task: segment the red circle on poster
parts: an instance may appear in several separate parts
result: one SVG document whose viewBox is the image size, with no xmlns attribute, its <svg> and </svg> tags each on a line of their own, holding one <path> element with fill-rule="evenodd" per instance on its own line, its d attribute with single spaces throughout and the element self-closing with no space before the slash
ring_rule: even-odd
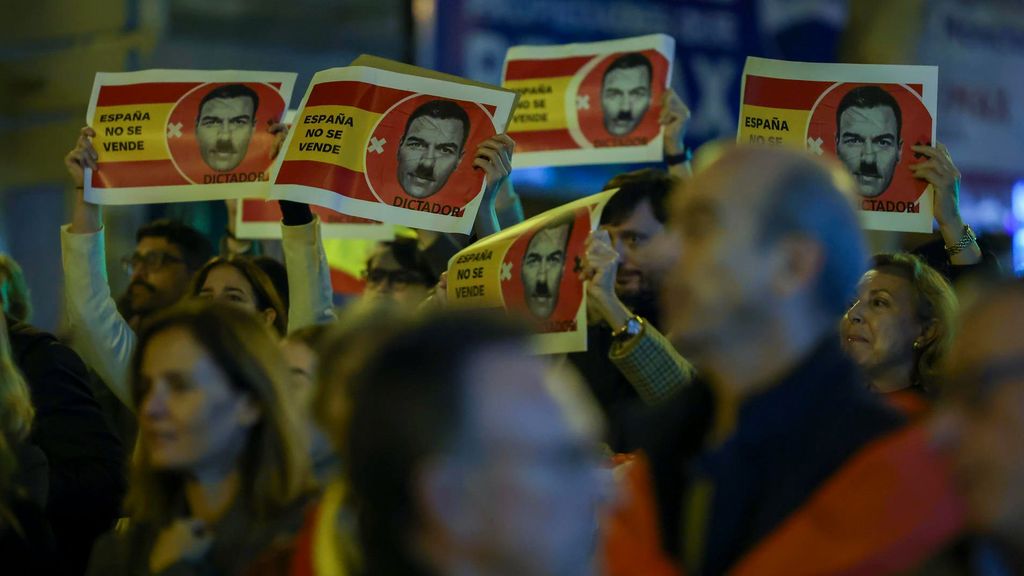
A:
<svg viewBox="0 0 1024 576">
<path fill-rule="evenodd" d="M 642 146 L 659 135 L 660 129 L 658 118 L 667 81 L 669 66 L 667 59 L 658 51 L 652 49 L 643 51 L 614 53 L 606 56 L 590 70 L 581 82 L 577 92 L 575 106 L 580 129 L 586 139 L 596 147 L 623 146 Z M 649 96 L 644 107 L 641 102 L 630 106 L 630 89 L 640 85 L 635 81 L 640 77 L 630 70 L 646 68 L 644 61 L 651 67 Z M 606 72 L 617 63 L 622 70 L 621 85 L 609 85 L 610 93 L 607 102 L 603 98 L 603 87 Z M 609 128 L 615 131 L 629 130 L 628 132 L 615 134 Z M 609 118 L 606 124 L 606 107 Z M 609 73 L 609 79 L 616 79 Z"/>
<path fill-rule="evenodd" d="M 372 133 L 365 151 L 364 169 L 367 185 L 384 204 L 421 209 L 418 200 L 430 202 L 438 207 L 463 208 L 480 193 L 485 176 L 482 170 L 475 170 L 473 166 L 475 152 L 480 144 L 496 134 L 491 115 L 478 103 L 453 100 L 430 95 L 418 94 L 399 101 L 381 117 Z M 469 121 L 469 129 L 464 143 L 459 150 L 462 120 L 455 120 L 459 110 L 466 115 L 462 118 Z M 415 113 L 429 110 L 438 112 L 442 120 L 420 115 L 409 123 Z"/>
<path fill-rule="evenodd" d="M 578 275 L 586 238 L 590 231 L 590 211 L 585 206 L 578 209 L 570 216 L 546 222 L 516 239 L 504 256 L 503 266 L 511 266 L 511 278 L 502 281 L 502 294 L 506 309 L 511 313 L 519 314 L 538 322 L 540 333 L 562 332 L 569 331 L 571 324 L 576 318 L 583 296 L 583 284 Z M 557 287 L 553 285 L 551 272 L 541 272 L 527 271 L 526 260 L 530 244 L 541 230 L 549 233 L 548 244 L 534 245 L 535 256 L 542 260 L 564 240 L 564 256 Z M 527 294 L 536 294 L 539 279 L 544 279 L 547 292 L 556 298 L 552 304 L 541 296 L 528 303 Z M 568 234 L 559 229 L 570 225 Z"/>
<path fill-rule="evenodd" d="M 285 109 L 285 102 L 276 88 L 264 83 L 240 82 L 236 83 L 208 83 L 199 85 L 179 99 L 169 116 L 165 134 L 171 159 L 178 171 L 189 181 L 198 184 L 253 181 L 266 178 L 266 172 L 273 161 L 271 157 L 275 136 L 269 132 L 270 126 L 280 121 Z M 213 98 L 211 102 L 218 100 L 227 105 L 211 110 L 208 106 L 206 118 L 199 118 L 203 99 L 217 90 L 223 90 L 224 98 Z M 248 102 L 254 92 L 258 100 L 251 126 L 247 126 L 239 119 L 233 125 L 231 120 L 252 109 Z M 210 164 L 201 149 L 206 149 Z M 204 128 L 200 128 L 200 122 L 205 122 Z"/>
<path fill-rule="evenodd" d="M 928 159 L 915 153 L 910 147 L 917 144 L 931 145 L 932 119 L 919 94 L 903 84 L 837 83 L 824 93 L 812 110 L 807 132 L 808 142 L 820 139 L 822 150 L 839 158 L 853 173 L 862 197 L 888 201 L 916 202 L 924 192 L 928 184 L 925 180 L 915 178 L 908 166 Z M 838 132 L 837 111 L 843 99 L 854 90 L 860 90 L 863 99 L 853 100 L 869 104 L 864 106 L 852 105 L 843 111 L 849 117 L 849 109 L 865 110 L 855 118 L 847 119 L 844 134 Z M 898 130 L 894 128 L 895 114 L 887 114 L 891 106 L 882 102 L 888 101 L 887 94 L 899 106 L 901 121 Z M 889 143 L 884 135 L 899 131 L 896 143 Z"/>
</svg>

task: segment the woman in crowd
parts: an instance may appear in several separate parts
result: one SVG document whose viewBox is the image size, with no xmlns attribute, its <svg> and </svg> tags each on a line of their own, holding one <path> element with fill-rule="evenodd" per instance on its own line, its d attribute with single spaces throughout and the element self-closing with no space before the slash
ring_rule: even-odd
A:
<svg viewBox="0 0 1024 576">
<path fill-rule="evenodd" d="M 320 361 L 320 354 L 331 325 L 319 324 L 301 328 L 289 334 L 281 343 L 282 348 L 291 376 L 291 385 L 289 393 L 303 414 L 314 475 L 319 485 L 325 485 L 338 473 L 338 460 L 326 436 L 316 424 L 312 415 L 317 391 L 317 377 Z"/>
<path fill-rule="evenodd" d="M 44 573 L 53 568 L 51 564 L 54 542 L 45 513 L 49 471 L 46 458 L 41 450 L 27 441 L 34 418 L 34 410 L 27 385 L 15 364 L 9 341 L 4 311 L 0 307 L 0 555 L 3 559 L 4 570 L 9 570 L 13 573 Z"/>
<path fill-rule="evenodd" d="M 956 295 L 944 277 L 917 257 L 909 254 L 882 254 L 875 256 L 870 270 L 861 279 L 856 300 L 841 320 L 840 331 L 844 350 L 866 373 L 871 389 L 881 394 L 908 390 L 926 396 L 934 391 L 942 361 L 950 350 L 957 308 Z"/>
<path fill-rule="evenodd" d="M 283 391 L 288 384 L 288 367 L 275 340 L 256 317 L 238 307 L 218 303 L 186 302 L 155 317 L 143 330 L 132 366 L 133 392 L 141 429 L 125 505 L 129 521 L 127 532 L 106 535 L 95 547 L 89 574 L 122 574 L 201 573 L 238 574 L 256 564 L 273 543 L 289 538 L 299 529 L 311 485 L 308 458 L 295 405 Z"/>
<path fill-rule="evenodd" d="M 197 272 L 193 278 L 189 294 L 197 298 L 223 300 L 255 313 L 261 318 L 265 325 L 273 329 L 280 338 L 286 334 L 288 325 L 287 310 L 270 277 L 249 257 L 232 255 L 213 258 Z"/>
</svg>

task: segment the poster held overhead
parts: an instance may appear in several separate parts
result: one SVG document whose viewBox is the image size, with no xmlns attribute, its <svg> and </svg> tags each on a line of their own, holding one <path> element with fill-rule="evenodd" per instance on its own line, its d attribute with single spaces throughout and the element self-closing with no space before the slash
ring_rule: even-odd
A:
<svg viewBox="0 0 1024 576">
<path fill-rule="evenodd" d="M 454 308 L 501 309 L 529 320 L 536 327 L 535 348 L 539 353 L 550 354 L 584 351 L 587 347 L 586 283 L 578 279 L 586 238 L 598 225 L 603 208 L 616 190 L 612 190 L 584 198 L 546 212 L 500 232 L 482 239 L 456 254 L 448 263 L 448 305 Z"/>
<path fill-rule="evenodd" d="M 503 71 L 503 86 L 519 93 L 520 97 L 509 127 L 509 134 L 517 143 L 517 152 L 513 159 L 515 167 L 621 163 L 626 162 L 660 162 L 663 158 L 663 130 L 658 120 L 671 75 L 675 43 L 672 37 L 661 34 L 615 40 L 555 46 L 515 46 L 508 50 Z"/>
<path fill-rule="evenodd" d="M 296 73 L 230 71 L 147 70 L 137 72 L 96 74 L 86 121 L 97 133 L 92 142 L 99 156 L 97 170 L 86 170 L 85 199 L 95 204 L 135 204 L 209 200 L 268 196 L 275 156 L 280 140 L 274 129 L 280 123 L 292 93 Z"/>
<path fill-rule="evenodd" d="M 915 145 L 935 145 L 935 134 L 938 69 L 932 66 L 906 66 L 800 63 L 749 57 L 744 69 L 738 142 L 805 148 L 816 154 L 829 154 L 838 158 L 850 171 L 857 183 L 860 195 L 859 212 L 863 226 L 868 229 L 928 233 L 933 229 L 932 188 L 926 181 L 915 178 L 909 166 L 925 159 L 910 148 Z"/>
<path fill-rule="evenodd" d="M 408 67 L 403 69 L 419 70 L 420 74 L 402 73 L 380 68 L 352 66 L 318 72 L 313 78 L 279 160 L 280 169 L 271 192 L 272 197 L 319 205 L 345 214 L 387 223 L 445 232 L 468 233 L 472 228 L 485 186 L 484 172 L 473 169 L 473 158 L 480 143 L 504 131 L 516 99 L 514 92 L 467 82 L 438 79 L 434 72 Z"/>
</svg>

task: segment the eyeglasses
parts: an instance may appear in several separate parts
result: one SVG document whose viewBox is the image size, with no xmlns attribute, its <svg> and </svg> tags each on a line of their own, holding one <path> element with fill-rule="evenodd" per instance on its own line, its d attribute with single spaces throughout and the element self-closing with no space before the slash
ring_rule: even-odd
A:
<svg viewBox="0 0 1024 576">
<path fill-rule="evenodd" d="M 417 272 L 403 269 L 389 270 L 378 268 L 374 268 L 364 272 L 364 278 L 367 284 L 374 287 L 382 285 L 385 281 L 389 282 L 391 286 L 401 289 L 412 285 L 429 285 L 425 277 L 421 274 Z"/>
<path fill-rule="evenodd" d="M 178 257 L 166 252 L 158 251 L 151 251 L 144 255 L 137 253 L 127 256 L 121 258 L 122 269 L 128 274 L 132 274 L 134 270 L 139 267 L 145 267 L 146 270 L 153 271 L 159 270 L 165 265 L 185 262 L 182 258 Z"/>
</svg>

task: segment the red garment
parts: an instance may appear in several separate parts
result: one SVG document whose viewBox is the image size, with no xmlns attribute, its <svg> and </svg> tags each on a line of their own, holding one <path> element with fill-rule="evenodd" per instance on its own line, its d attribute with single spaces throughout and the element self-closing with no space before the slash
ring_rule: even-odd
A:
<svg viewBox="0 0 1024 576">
<path fill-rule="evenodd" d="M 922 564 L 959 535 L 964 523 L 964 507 L 954 490 L 947 462 L 929 444 L 926 428 L 915 424 L 873 442 L 855 455 L 798 510 L 728 572 L 735 576 L 761 576 L 770 574 L 807 575 L 878 576 L 904 572 Z M 603 553 L 608 576 L 683 576 L 684 572 L 662 551 L 648 461 L 641 455 L 616 456 L 624 498 L 610 512 L 603 525 Z"/>
<path fill-rule="evenodd" d="M 750 553 L 746 555 L 730 573 L 739 576 L 785 573 L 789 575 L 820 574 L 851 576 L 894 574 L 914 568 L 933 555 L 956 537 L 963 527 L 964 509 L 954 490 L 947 463 L 929 444 L 927 431 L 923 425 L 914 425 L 867 445 L 822 487 L 811 499 Z"/>
<path fill-rule="evenodd" d="M 617 501 L 602 519 L 602 551 L 606 576 L 682 576 L 682 572 L 662 550 L 649 462 L 644 454 L 619 454 L 612 459 L 620 494 Z"/>
</svg>

